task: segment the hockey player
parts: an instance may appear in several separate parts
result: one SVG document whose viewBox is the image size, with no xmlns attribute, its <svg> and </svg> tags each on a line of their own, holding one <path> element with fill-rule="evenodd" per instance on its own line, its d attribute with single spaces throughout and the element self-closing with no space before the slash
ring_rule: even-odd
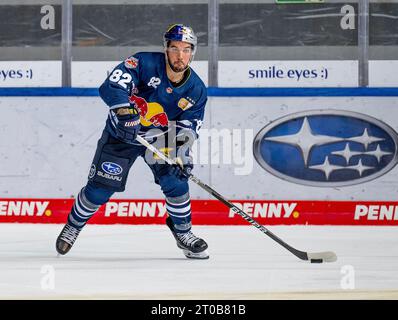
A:
<svg viewBox="0 0 398 320">
<path fill-rule="evenodd" d="M 205 259 L 209 257 L 206 242 L 192 233 L 190 196 L 187 178 L 182 173 L 183 169 L 190 172 L 193 167 L 190 149 L 202 124 L 207 96 L 206 87 L 198 76 L 189 66 L 197 48 L 197 38 L 190 27 L 179 24 L 170 25 L 164 35 L 164 52 L 141 52 L 135 54 L 116 66 L 99 89 L 100 96 L 109 107 L 109 113 L 104 130 L 98 144 L 86 184 L 77 195 L 66 223 L 56 241 L 56 249 L 58 253 L 64 255 L 70 250 L 83 227 L 101 206 L 107 202 L 114 193 L 124 191 L 129 170 L 137 158 L 141 156 L 153 172 L 155 183 L 159 184 L 165 197 L 167 213 L 166 224 L 170 229 L 179 247 L 187 258 Z M 160 162 L 135 139 L 138 134 L 175 158 L 181 166 L 172 166 Z"/>
</svg>

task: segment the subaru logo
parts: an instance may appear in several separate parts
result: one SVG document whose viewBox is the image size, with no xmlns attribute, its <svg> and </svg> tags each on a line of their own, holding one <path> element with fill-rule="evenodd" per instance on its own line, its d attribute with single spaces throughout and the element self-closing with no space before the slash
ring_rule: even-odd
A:
<svg viewBox="0 0 398 320">
<path fill-rule="evenodd" d="M 121 174 L 123 170 L 121 166 L 115 163 L 111 162 L 103 162 L 101 166 L 103 170 L 107 173 L 111 175 L 117 175 Z"/>
<path fill-rule="evenodd" d="M 398 134 L 390 127 L 381 121 L 367 115 L 353 112 L 338 110 L 313 110 L 287 115 L 267 125 L 256 135 L 253 145 L 254 157 L 263 168 L 274 175 L 288 181 L 305 185 L 329 187 L 344 186 L 357 184 L 372 180 L 383 175 L 392 169 L 397 163 L 397 152 Z"/>
</svg>

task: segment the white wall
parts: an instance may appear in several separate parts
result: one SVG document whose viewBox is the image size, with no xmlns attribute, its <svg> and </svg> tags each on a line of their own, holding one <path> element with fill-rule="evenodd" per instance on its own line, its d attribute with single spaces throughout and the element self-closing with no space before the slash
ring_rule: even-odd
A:
<svg viewBox="0 0 398 320">
<path fill-rule="evenodd" d="M 97 97 L 0 97 L 0 197 L 42 198 L 65 198 L 76 194 L 85 183 L 97 143 L 107 117 L 107 107 Z M 335 188 L 316 188 L 289 182 L 274 176 L 259 166 L 253 158 L 251 146 L 253 136 L 269 122 L 288 114 L 300 111 L 327 108 L 354 111 L 370 115 L 383 121 L 398 132 L 398 103 L 395 98 L 304 98 L 290 97 L 288 98 L 210 98 L 207 108 L 204 131 L 211 128 L 218 132 L 224 131 L 228 134 L 243 133 L 242 145 L 245 146 L 244 138 L 248 139 L 245 147 L 239 151 L 250 155 L 245 166 L 237 163 L 238 158 L 233 154 L 231 164 L 208 164 L 196 165 L 194 173 L 205 182 L 209 184 L 226 197 L 234 199 L 339 200 L 396 200 L 398 193 L 398 168 L 396 167 L 386 174 L 372 181 L 352 186 Z M 153 183 L 151 172 L 140 158 L 132 168 L 125 193 L 116 195 L 116 198 L 162 198 L 159 187 Z M 197 186 L 193 185 L 191 191 L 193 198 L 207 199 L 211 197 Z M 203 161 L 207 157 L 197 155 L 208 147 L 203 135 L 197 147 L 196 159 Z M 211 146 L 206 154 L 210 154 L 207 163 L 219 159 L 220 154 Z"/>
<path fill-rule="evenodd" d="M 58 198 L 69 197 L 76 194 L 86 182 L 92 159 L 107 116 L 107 107 L 99 98 L 83 97 L 58 98 L 54 97 L 24 97 L 10 98 L 0 97 L 0 107 L 1 111 L 0 124 L 0 197 L 20 197 L 25 198 L 32 197 L 37 198 L 41 197 Z M 138 159 L 131 171 L 126 192 L 120 197 L 129 198 L 158 198 L 162 197 L 159 187 L 153 183 L 152 173 L 142 159 Z M 197 171 L 204 179 L 208 181 L 208 168 L 201 169 L 199 165 Z M 202 190 L 193 190 L 197 197 L 208 196 Z"/>
</svg>

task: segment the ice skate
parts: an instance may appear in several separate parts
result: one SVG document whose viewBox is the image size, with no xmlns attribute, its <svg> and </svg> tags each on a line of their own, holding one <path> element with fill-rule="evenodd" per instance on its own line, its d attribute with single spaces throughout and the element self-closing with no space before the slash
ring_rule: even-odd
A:
<svg viewBox="0 0 398 320">
<path fill-rule="evenodd" d="M 207 251 L 208 246 L 206 242 L 202 239 L 196 236 L 190 231 L 186 233 L 176 233 L 171 219 L 170 217 L 167 217 L 166 222 L 167 225 L 170 229 L 175 239 L 176 239 L 177 245 L 183 252 L 186 257 L 192 259 L 208 259 L 209 255 Z"/>
<path fill-rule="evenodd" d="M 64 255 L 70 250 L 78 236 L 80 232 L 80 230 L 74 227 L 69 224 L 66 224 L 59 235 L 56 241 L 56 249 L 59 254 Z"/>
</svg>

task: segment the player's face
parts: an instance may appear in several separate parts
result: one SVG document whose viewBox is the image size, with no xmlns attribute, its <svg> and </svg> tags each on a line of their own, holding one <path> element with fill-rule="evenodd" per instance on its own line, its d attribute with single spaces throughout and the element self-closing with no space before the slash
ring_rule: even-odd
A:
<svg viewBox="0 0 398 320">
<path fill-rule="evenodd" d="M 171 68 L 174 72 L 183 72 L 187 67 L 190 61 L 192 54 L 192 48 L 191 44 L 185 42 L 177 41 L 171 41 L 167 49 L 167 53 L 169 64 Z"/>
</svg>

